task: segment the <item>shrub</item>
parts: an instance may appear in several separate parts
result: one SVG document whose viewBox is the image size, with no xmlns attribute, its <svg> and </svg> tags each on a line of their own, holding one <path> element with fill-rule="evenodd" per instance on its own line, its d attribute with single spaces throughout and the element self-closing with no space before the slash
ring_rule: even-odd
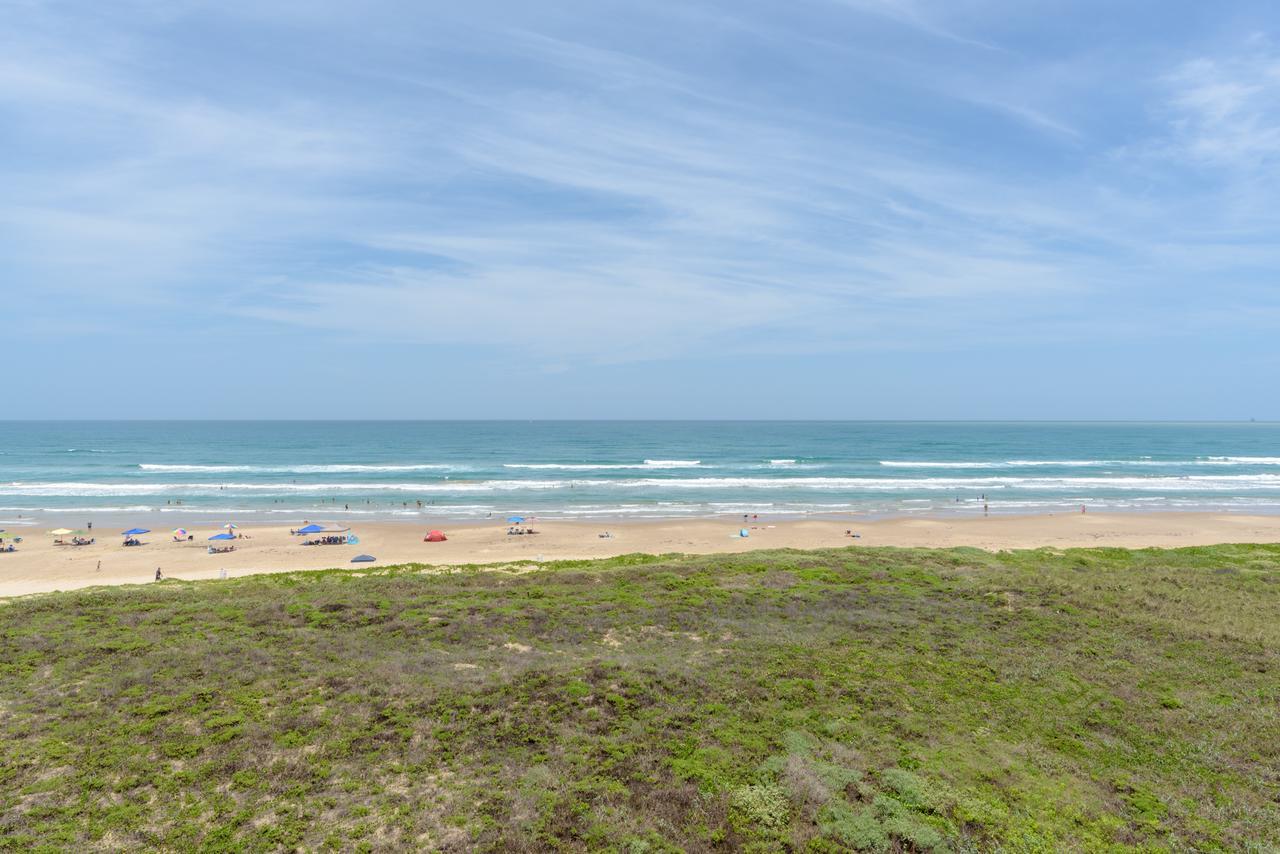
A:
<svg viewBox="0 0 1280 854">
<path fill-rule="evenodd" d="M 833 838 L 859 851 L 870 852 L 888 851 L 890 841 L 888 834 L 873 814 L 865 808 L 856 810 L 843 802 L 833 802 L 823 809 L 819 819 L 819 829 L 824 836 Z"/>
<path fill-rule="evenodd" d="M 911 772 L 900 768 L 888 768 L 881 772 L 880 779 L 884 786 L 893 792 L 902 803 L 914 809 L 927 810 L 936 809 L 939 799 L 936 793 L 931 790 L 927 782 Z"/>
<path fill-rule="evenodd" d="M 794 802 L 799 806 L 821 807 L 831 799 L 832 794 L 831 790 L 811 761 L 799 754 L 792 754 L 786 758 L 781 775 L 782 781 Z"/>
<path fill-rule="evenodd" d="M 767 783 L 737 787 L 730 796 L 730 805 L 734 812 L 753 825 L 771 828 L 783 827 L 789 820 L 791 811 L 790 802 L 785 791 L 778 784 Z"/>
<path fill-rule="evenodd" d="M 884 829 L 892 835 L 908 843 L 917 850 L 928 851 L 934 851 L 943 849 L 945 845 L 943 837 L 937 830 L 910 813 L 901 813 L 887 819 L 884 823 Z"/>
</svg>

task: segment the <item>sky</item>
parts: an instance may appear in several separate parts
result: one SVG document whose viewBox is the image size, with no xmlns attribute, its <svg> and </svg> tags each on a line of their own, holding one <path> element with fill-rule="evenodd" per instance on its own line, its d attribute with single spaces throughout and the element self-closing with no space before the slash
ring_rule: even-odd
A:
<svg viewBox="0 0 1280 854">
<path fill-rule="evenodd" d="M 0 0 L 0 350 L 6 382 L 0 418 L 558 418 L 1280 419 L 1280 8 L 1270 2 L 951 0 L 582 0 L 437 2 L 274 0 Z"/>
</svg>

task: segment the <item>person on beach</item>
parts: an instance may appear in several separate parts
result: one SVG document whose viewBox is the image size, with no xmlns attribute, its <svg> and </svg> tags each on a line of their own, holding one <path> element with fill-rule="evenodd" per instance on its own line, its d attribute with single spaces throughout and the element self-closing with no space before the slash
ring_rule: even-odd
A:
<svg viewBox="0 0 1280 854">
<path fill-rule="evenodd" d="M 163 577 L 162 575 L 161 568 L 157 567 L 155 575 L 155 581 L 157 582 L 161 581 Z"/>
<path fill-rule="evenodd" d="M 984 516 L 988 516 L 989 514 L 989 506 L 988 504 L 984 502 Z"/>
</svg>

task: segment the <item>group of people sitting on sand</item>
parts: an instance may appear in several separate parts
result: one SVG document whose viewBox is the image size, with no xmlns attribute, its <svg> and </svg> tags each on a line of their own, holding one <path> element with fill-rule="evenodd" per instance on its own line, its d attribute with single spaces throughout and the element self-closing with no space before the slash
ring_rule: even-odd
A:
<svg viewBox="0 0 1280 854">
<path fill-rule="evenodd" d="M 123 545 L 127 547 L 134 546 L 139 546 L 144 544 L 141 540 L 136 537 L 128 537 L 123 541 Z"/>
<path fill-rule="evenodd" d="M 88 538 L 79 536 L 75 536 L 68 540 L 55 540 L 55 545 L 62 545 L 83 546 L 95 544 L 96 540 L 95 538 Z"/>
<path fill-rule="evenodd" d="M 304 541 L 301 545 L 343 545 L 347 543 L 347 535 L 330 535 Z"/>
<path fill-rule="evenodd" d="M 7 552 L 15 552 L 16 550 L 15 546 L 12 542 L 8 544 L 0 544 L 0 553 Z"/>
<path fill-rule="evenodd" d="M 208 554 L 215 554 L 228 553 L 235 550 L 235 546 L 233 545 L 220 546 L 210 545 L 208 548 Z"/>
<path fill-rule="evenodd" d="M 531 535 L 540 533 L 530 527 L 521 527 L 513 526 L 508 528 L 507 535 Z"/>
</svg>

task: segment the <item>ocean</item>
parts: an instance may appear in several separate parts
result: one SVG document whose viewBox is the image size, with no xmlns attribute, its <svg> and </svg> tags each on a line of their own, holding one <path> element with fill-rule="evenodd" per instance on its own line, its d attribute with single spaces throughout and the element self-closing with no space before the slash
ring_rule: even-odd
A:
<svg viewBox="0 0 1280 854">
<path fill-rule="evenodd" d="M 991 513 L 1039 513 L 1090 508 L 1108 511 L 1211 510 L 1280 513 L 1280 423 L 604 422 L 219 422 L 0 422 L 0 523 L 63 515 L 206 517 L 267 520 L 314 518 L 414 518 L 486 519 L 514 513 L 550 518 L 669 518 L 763 514 L 773 517 L 973 514 L 988 505 Z"/>
</svg>

